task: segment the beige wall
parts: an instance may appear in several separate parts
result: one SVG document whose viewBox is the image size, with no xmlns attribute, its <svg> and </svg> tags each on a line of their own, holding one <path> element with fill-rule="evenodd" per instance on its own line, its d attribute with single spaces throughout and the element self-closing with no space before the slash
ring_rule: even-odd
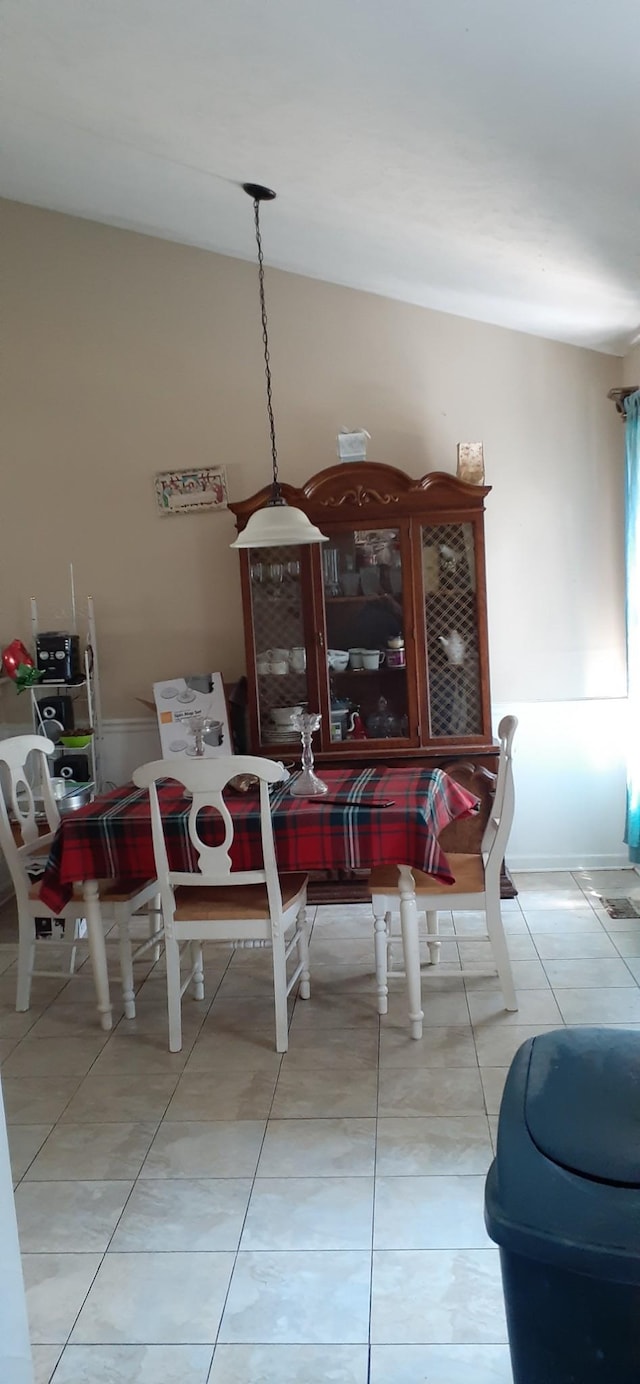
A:
<svg viewBox="0 0 640 1384">
<path fill-rule="evenodd" d="M 640 388 L 640 342 L 632 348 L 624 358 L 623 367 L 623 384 L 628 386 L 637 384 Z"/>
<path fill-rule="evenodd" d="M 176 466 L 226 463 L 232 498 L 242 498 L 266 482 L 269 468 L 255 266 L 75 218 L 0 202 L 6 280 L 0 574 L 0 640 L 28 636 L 28 596 L 37 593 L 44 624 L 56 627 L 68 621 L 68 561 L 74 562 L 77 591 L 95 595 L 106 714 L 136 716 L 153 680 L 205 668 L 221 669 L 229 681 L 243 670 L 240 592 L 232 516 L 226 512 L 164 519 L 155 510 L 153 475 Z M 364 426 L 371 433 L 370 456 L 418 474 L 434 469 L 455 470 L 457 441 L 483 439 L 490 485 L 487 521 L 493 696 L 498 702 L 578 699 L 624 695 L 622 564 L 622 440 L 619 422 L 605 394 L 621 378 L 621 363 L 614 358 L 274 271 L 267 282 L 277 425 L 283 478 L 296 483 L 335 460 L 335 435 L 341 426 Z"/>
</svg>

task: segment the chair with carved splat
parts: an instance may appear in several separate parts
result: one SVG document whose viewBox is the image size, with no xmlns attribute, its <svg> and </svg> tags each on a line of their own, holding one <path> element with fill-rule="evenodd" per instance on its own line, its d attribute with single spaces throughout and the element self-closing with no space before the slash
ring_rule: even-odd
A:
<svg viewBox="0 0 640 1384">
<path fill-rule="evenodd" d="M 277 873 L 268 786 L 286 779 L 287 772 L 280 763 L 252 756 L 227 756 L 214 759 L 193 759 L 189 764 L 175 759 L 158 761 L 139 767 L 132 777 L 136 786 L 149 789 L 156 870 L 161 893 L 165 938 L 169 1035 L 169 1050 L 178 1052 L 182 1046 L 181 999 L 192 983 L 196 1000 L 204 998 L 203 942 L 263 941 L 272 947 L 275 1011 L 276 1051 L 285 1052 L 288 1046 L 287 998 L 299 979 L 301 999 L 310 997 L 308 933 L 306 921 L 307 875 Z M 244 773 L 259 779 L 262 867 L 247 871 L 232 871 L 230 853 L 235 827 L 223 794 L 231 779 Z M 156 783 L 164 779 L 174 779 L 192 795 L 188 831 L 198 859 L 197 872 L 171 871 Z M 222 817 L 225 838 L 220 845 L 208 846 L 198 833 L 198 813 L 211 808 Z M 298 960 L 292 977 L 287 980 L 287 960 L 295 949 Z M 188 974 L 181 980 L 181 954 L 190 949 Z"/>
<path fill-rule="evenodd" d="M 50 782 L 47 758 L 56 751 L 54 743 L 38 735 L 23 735 L 0 741 L 0 776 L 5 780 L 0 786 L 0 843 L 10 871 L 18 908 L 18 973 L 16 1007 L 19 1012 L 29 1010 L 32 976 L 69 976 L 75 973 L 76 951 L 83 934 L 82 897 L 78 892 L 56 917 L 65 922 L 65 934 L 58 937 L 52 921 L 50 937 L 44 939 L 36 935 L 36 919 L 50 917 L 50 911 L 41 900 L 37 875 L 41 873 L 60 822 L 59 813 Z M 133 961 L 148 950 L 156 951 L 163 935 L 159 924 L 156 880 L 132 891 L 114 879 L 100 884 L 100 903 L 103 922 L 117 925 L 119 942 L 124 1011 L 127 1018 L 135 1017 Z M 67 970 L 35 969 L 36 945 L 51 946 L 51 941 L 71 949 Z M 149 938 L 132 952 L 130 925 L 132 913 L 147 908 L 149 919 Z M 39 784 L 44 821 L 39 821 L 32 784 Z"/>
<path fill-rule="evenodd" d="M 502 718 L 498 728 L 500 750 L 495 790 L 479 849 L 467 853 L 447 851 L 447 857 L 455 882 L 447 887 L 431 876 L 414 869 L 418 909 L 426 914 L 426 938 L 430 959 L 422 973 L 424 977 L 498 975 L 507 1010 L 515 1011 L 518 1007 L 500 907 L 500 871 L 514 815 L 514 790 L 512 764 L 512 745 L 518 718 L 509 715 Z M 378 867 L 370 873 L 368 885 L 372 898 L 379 1014 L 387 1013 L 388 974 L 404 975 L 403 968 L 389 965 L 390 952 L 402 946 L 399 926 L 394 927 L 394 915 L 399 912 L 398 873 L 395 867 Z M 489 939 L 495 965 L 487 970 L 474 965 L 468 968 L 461 964 L 446 972 L 439 964 L 440 942 L 438 912 L 450 910 L 454 912 L 477 910 L 485 914 L 486 931 L 466 934 L 467 940 Z M 456 927 L 455 944 L 465 941 L 464 932 Z"/>
</svg>

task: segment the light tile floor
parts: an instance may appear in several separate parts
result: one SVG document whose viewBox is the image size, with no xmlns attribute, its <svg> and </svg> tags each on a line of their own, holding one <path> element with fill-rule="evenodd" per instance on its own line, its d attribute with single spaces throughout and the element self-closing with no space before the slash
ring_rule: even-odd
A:
<svg viewBox="0 0 640 1384">
<path fill-rule="evenodd" d="M 90 973 L 70 983 L 36 980 L 30 1014 L 15 1014 L 15 946 L 0 941 L 0 1054 L 38 1384 L 317 1384 L 330 1378 L 340 1384 L 510 1384 L 498 1257 L 483 1228 L 483 1192 L 507 1067 L 522 1040 L 567 1022 L 640 1025 L 640 921 L 610 920 L 597 895 L 640 893 L 640 877 L 632 872 L 516 875 L 519 897 L 503 906 L 520 1005 L 516 1015 L 505 1012 L 496 980 L 435 977 L 424 985 L 425 1033 L 419 1044 L 407 1037 L 403 981 L 393 981 L 387 1018 L 376 1017 L 370 913 L 366 905 L 313 910 L 312 1001 L 292 1004 L 291 1050 L 283 1059 L 274 1054 L 269 953 L 209 950 L 206 1001 L 184 1003 L 184 1051 L 172 1057 L 167 1051 L 163 962 L 137 969 L 137 1021 L 120 1020 L 109 1038 L 97 1029 Z M 485 941 L 456 942 L 456 930 L 480 928 L 478 915 L 443 915 L 443 962 L 486 963 Z M 10 907 L 0 915 L 0 938 L 9 939 L 14 923 Z"/>
</svg>

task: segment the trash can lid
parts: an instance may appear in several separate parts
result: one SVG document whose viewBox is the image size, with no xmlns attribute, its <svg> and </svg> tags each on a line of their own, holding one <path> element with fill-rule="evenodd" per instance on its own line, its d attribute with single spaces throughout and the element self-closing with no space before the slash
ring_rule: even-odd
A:
<svg viewBox="0 0 640 1384">
<path fill-rule="evenodd" d="M 629 1030 L 584 1027 L 561 1030 L 536 1037 L 531 1046 L 524 1102 L 524 1116 L 530 1138 L 545 1157 L 557 1164 L 584 1177 L 611 1184 L 640 1188 L 640 1034 Z"/>
</svg>

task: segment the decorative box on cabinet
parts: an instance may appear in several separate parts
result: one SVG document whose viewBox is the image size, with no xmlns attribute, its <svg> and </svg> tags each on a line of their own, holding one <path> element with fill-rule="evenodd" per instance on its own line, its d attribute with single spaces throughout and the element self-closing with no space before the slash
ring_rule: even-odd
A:
<svg viewBox="0 0 640 1384">
<path fill-rule="evenodd" d="M 490 488 L 468 484 L 447 473 L 432 472 L 417 480 L 390 466 L 365 462 L 333 466 L 314 475 L 301 489 L 283 485 L 284 499 L 303 510 L 330 540 L 312 547 L 240 550 L 248 687 L 249 740 L 252 752 L 279 758 L 298 757 L 298 737 L 281 729 L 273 709 L 304 704 L 322 714 L 321 728 L 314 739 L 315 763 L 360 765 L 425 763 L 455 772 L 456 763 L 495 775 L 499 752 L 491 733 L 483 506 Z M 266 504 L 268 489 L 231 506 L 240 532 L 254 511 Z M 347 897 L 343 881 L 333 881 L 332 897 Z M 376 668 L 375 650 L 383 661 Z"/>
</svg>

